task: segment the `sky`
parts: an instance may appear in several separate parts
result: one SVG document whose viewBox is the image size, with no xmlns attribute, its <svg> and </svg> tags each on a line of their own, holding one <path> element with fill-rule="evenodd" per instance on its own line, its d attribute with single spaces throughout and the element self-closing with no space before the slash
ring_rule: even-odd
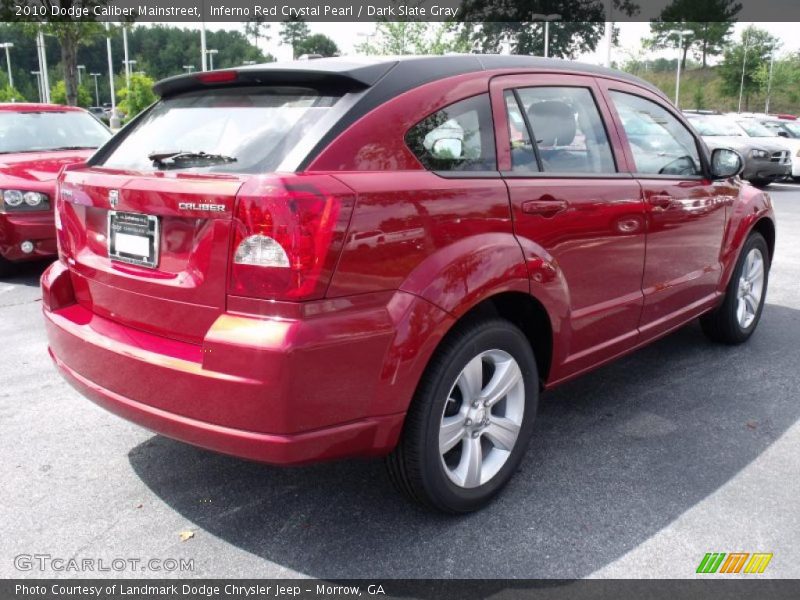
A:
<svg viewBox="0 0 800 600">
<path fill-rule="evenodd" d="M 344 54 L 354 54 L 356 46 L 365 41 L 365 37 L 374 31 L 375 24 L 370 22 L 334 23 L 308 22 L 311 33 L 322 33 L 332 38 L 337 44 Z M 620 31 L 620 46 L 613 49 L 612 60 L 622 62 L 638 51 L 641 46 L 641 39 L 649 35 L 649 22 L 626 22 L 617 24 Z M 762 22 L 755 25 L 770 32 L 782 41 L 781 53 L 800 51 L 800 38 L 797 34 L 798 23 L 786 22 L 781 23 L 771 22 Z M 264 44 L 262 49 L 268 52 L 280 60 L 291 60 L 291 50 L 289 46 L 278 44 L 279 23 L 273 23 L 270 32 L 272 38 L 268 44 Z M 581 55 L 578 60 L 594 64 L 604 64 L 606 52 L 605 41 L 602 41 L 595 53 Z M 243 29 L 243 24 L 224 22 L 213 23 L 209 22 L 206 29 Z M 670 50 L 654 52 L 643 58 L 671 57 Z M 736 23 L 735 34 L 738 38 L 741 31 L 747 27 L 750 23 Z M 199 28 L 198 24 L 174 23 L 181 26 Z M 676 55 L 676 51 L 671 52 Z"/>
</svg>

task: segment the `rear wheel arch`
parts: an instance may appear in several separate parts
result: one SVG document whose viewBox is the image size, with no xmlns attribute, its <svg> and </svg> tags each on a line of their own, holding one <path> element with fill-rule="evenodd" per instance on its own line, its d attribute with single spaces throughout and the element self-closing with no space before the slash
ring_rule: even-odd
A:
<svg viewBox="0 0 800 600">
<path fill-rule="evenodd" d="M 534 353 L 540 378 L 542 382 L 547 380 L 552 364 L 554 340 L 551 319 L 544 305 L 536 298 L 530 294 L 510 291 L 489 296 L 459 316 L 440 343 L 444 342 L 448 335 L 464 323 L 495 318 L 501 318 L 510 322 L 523 331 Z"/>
</svg>

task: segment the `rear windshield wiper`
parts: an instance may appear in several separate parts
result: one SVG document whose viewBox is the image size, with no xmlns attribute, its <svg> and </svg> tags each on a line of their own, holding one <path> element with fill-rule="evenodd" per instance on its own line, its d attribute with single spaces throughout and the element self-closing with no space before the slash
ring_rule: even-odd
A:
<svg viewBox="0 0 800 600">
<path fill-rule="evenodd" d="M 232 163 L 238 160 L 234 157 L 218 154 L 210 154 L 202 151 L 198 152 L 184 151 L 163 151 L 161 152 L 151 152 L 148 157 L 154 164 L 163 167 L 173 167 L 186 166 L 187 163 L 196 163 L 201 164 L 212 163 Z"/>
</svg>

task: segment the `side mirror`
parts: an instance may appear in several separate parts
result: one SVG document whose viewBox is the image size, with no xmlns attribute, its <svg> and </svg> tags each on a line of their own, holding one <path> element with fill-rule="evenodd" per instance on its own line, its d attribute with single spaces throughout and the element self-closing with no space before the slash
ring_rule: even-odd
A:
<svg viewBox="0 0 800 600">
<path fill-rule="evenodd" d="M 778 131 L 777 134 L 780 137 L 788 138 L 789 136 L 788 132 L 784 131 Z"/>
<path fill-rule="evenodd" d="M 432 156 L 438 159 L 453 160 L 457 160 L 462 158 L 463 145 L 462 140 L 454 138 L 441 138 L 434 142 L 430 151 Z"/>
<path fill-rule="evenodd" d="M 711 158 L 711 174 L 714 179 L 723 179 L 733 177 L 739 174 L 743 170 L 744 164 L 742 159 L 739 153 L 731 149 L 725 148 L 717 148 L 712 151 Z"/>
</svg>

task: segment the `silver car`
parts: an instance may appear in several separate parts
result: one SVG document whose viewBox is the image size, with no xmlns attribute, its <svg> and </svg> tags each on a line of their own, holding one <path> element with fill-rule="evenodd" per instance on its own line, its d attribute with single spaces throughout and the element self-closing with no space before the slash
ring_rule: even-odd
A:
<svg viewBox="0 0 800 600">
<path fill-rule="evenodd" d="M 740 177 L 758 186 L 766 186 L 774 181 L 783 179 L 791 174 L 791 158 L 789 150 L 775 138 L 763 137 L 752 137 L 733 119 L 725 115 L 686 113 L 686 117 L 698 132 L 711 150 L 718 148 L 731 148 L 740 153 L 744 161 L 744 169 Z"/>
</svg>

